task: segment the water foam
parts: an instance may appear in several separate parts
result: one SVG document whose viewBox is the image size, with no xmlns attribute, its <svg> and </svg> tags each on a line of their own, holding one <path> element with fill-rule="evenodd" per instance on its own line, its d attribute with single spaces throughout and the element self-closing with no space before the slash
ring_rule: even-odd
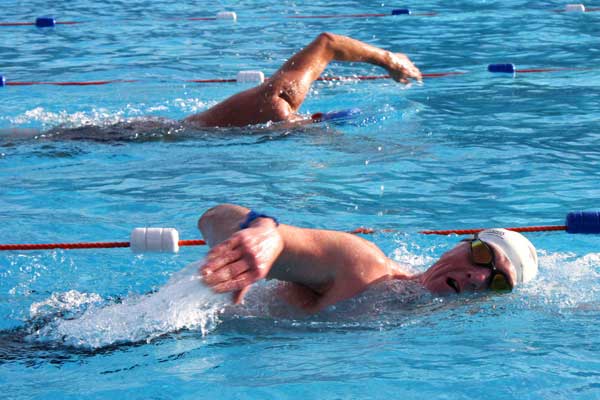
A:
<svg viewBox="0 0 600 400">
<path fill-rule="evenodd" d="M 570 253 L 548 253 L 542 250 L 539 253 L 540 274 L 535 280 L 520 289 L 531 299 L 535 297 L 542 307 L 555 307 L 560 311 L 570 311 L 578 309 L 591 309 L 600 310 L 600 289 L 598 285 L 600 278 L 600 253 L 591 253 L 580 256 Z"/>
<path fill-rule="evenodd" d="M 101 297 L 95 294 L 84 294 L 74 291 L 54 295 L 48 300 L 33 304 L 30 309 L 31 316 L 38 319 L 46 317 L 50 314 L 55 315 L 54 319 L 28 336 L 28 340 L 60 342 L 70 346 L 94 349 L 116 344 L 149 341 L 167 333 L 184 329 L 198 329 L 205 335 L 218 324 L 220 315 L 224 309 L 228 299 L 226 295 L 216 296 L 209 289 L 200 283 L 197 271 L 200 263 L 192 263 L 181 271 L 173 275 L 169 281 L 156 292 L 144 295 L 130 295 L 120 302 L 112 301 L 102 301 Z M 77 316 L 68 315 L 83 306 L 85 310 Z"/>
<path fill-rule="evenodd" d="M 116 110 L 103 107 L 93 108 L 88 111 L 79 111 L 70 113 L 64 110 L 55 112 L 48 110 L 43 107 L 35 107 L 11 118 L 6 118 L 10 124 L 15 126 L 40 125 L 43 130 L 58 126 L 66 128 L 73 128 L 90 125 L 97 126 L 105 126 L 124 122 L 131 118 L 149 116 L 154 115 L 158 112 L 162 114 L 167 113 L 172 113 L 187 115 L 200 112 L 217 103 L 214 101 L 207 102 L 197 98 L 177 98 L 173 100 L 167 100 L 161 103 L 155 104 L 128 104 Z"/>
<path fill-rule="evenodd" d="M 124 121 L 127 113 L 123 110 L 115 113 L 103 108 L 99 109 L 94 109 L 89 112 L 80 112 L 68 113 L 65 111 L 55 112 L 49 111 L 41 107 L 36 107 L 21 114 L 11 119 L 10 122 L 15 125 L 23 125 L 35 122 L 41 124 L 44 129 L 54 126 L 75 127 L 87 125 L 91 125 L 112 124 Z"/>
</svg>

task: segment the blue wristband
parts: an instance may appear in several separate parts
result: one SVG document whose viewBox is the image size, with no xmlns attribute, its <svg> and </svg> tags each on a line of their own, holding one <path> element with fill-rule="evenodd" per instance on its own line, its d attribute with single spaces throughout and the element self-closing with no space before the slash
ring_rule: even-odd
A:
<svg viewBox="0 0 600 400">
<path fill-rule="evenodd" d="M 245 229 L 249 227 L 252 222 L 259 218 L 267 218 L 272 219 L 275 223 L 277 227 L 279 224 L 278 220 L 274 217 L 251 210 L 247 215 L 247 216 L 244 222 L 240 224 L 240 229 Z"/>
</svg>

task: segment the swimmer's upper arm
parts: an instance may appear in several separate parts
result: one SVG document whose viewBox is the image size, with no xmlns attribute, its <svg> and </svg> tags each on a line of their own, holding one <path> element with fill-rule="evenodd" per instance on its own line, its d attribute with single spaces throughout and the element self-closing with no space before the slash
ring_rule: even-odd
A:
<svg viewBox="0 0 600 400">
<path fill-rule="evenodd" d="M 288 104 L 293 112 L 296 112 L 304 100 L 309 90 L 311 85 L 320 75 L 333 58 L 333 52 L 329 44 L 331 40 L 331 35 L 324 33 L 318 36 L 313 42 L 290 58 L 269 80 L 266 84 L 271 88 L 272 94 Z"/>
</svg>

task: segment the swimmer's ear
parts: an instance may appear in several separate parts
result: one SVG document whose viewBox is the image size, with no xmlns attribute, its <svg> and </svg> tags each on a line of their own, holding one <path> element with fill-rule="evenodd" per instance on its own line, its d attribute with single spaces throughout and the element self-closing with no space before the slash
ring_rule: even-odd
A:
<svg viewBox="0 0 600 400">
<path fill-rule="evenodd" d="M 234 304 L 243 304 L 243 299 L 248 290 L 249 290 L 250 286 L 247 286 L 241 290 L 237 291 L 232 294 L 232 300 Z"/>
</svg>

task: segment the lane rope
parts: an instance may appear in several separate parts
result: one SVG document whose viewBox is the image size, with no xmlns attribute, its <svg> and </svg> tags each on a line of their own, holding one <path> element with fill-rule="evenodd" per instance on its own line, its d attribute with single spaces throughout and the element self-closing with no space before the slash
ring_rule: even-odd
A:
<svg viewBox="0 0 600 400">
<path fill-rule="evenodd" d="M 419 12 L 415 13 L 411 10 L 407 8 L 401 8 L 399 9 L 393 9 L 384 13 L 366 13 L 344 14 L 310 15 L 285 15 L 281 18 L 290 19 L 318 19 L 377 18 L 403 15 L 406 16 L 421 16 L 428 17 L 437 16 L 438 12 Z M 88 23 L 96 21 L 57 21 L 51 16 L 37 17 L 34 22 L 25 22 L 21 21 L 11 22 L 0 22 L 0 27 L 35 26 L 39 28 L 49 28 L 58 25 L 72 25 Z M 193 17 L 169 18 L 164 20 L 208 21 L 227 20 L 237 21 L 237 14 L 232 11 L 222 11 L 211 17 Z M 581 13 L 587 13 L 600 11 L 600 7 L 591 7 L 587 8 L 582 4 L 567 4 L 561 9 L 556 9 L 548 10 L 557 13 L 566 13 L 570 14 Z M 275 19 L 272 17 L 258 17 L 258 19 Z"/>
<path fill-rule="evenodd" d="M 88 81 L 11 81 L 6 79 L 6 76 L 0 74 L 0 87 L 9 86 L 22 86 L 45 85 L 68 86 L 97 86 L 111 84 L 144 82 L 140 79 L 119 79 Z M 554 73 L 574 71 L 588 71 L 595 70 L 595 68 L 571 67 L 533 68 L 521 69 L 517 69 L 515 64 L 507 63 L 502 64 L 489 64 L 487 68 L 488 72 L 495 73 L 504 73 L 513 75 L 520 74 L 545 73 Z M 204 84 L 221 83 L 252 83 L 259 84 L 269 79 L 260 71 L 240 71 L 235 78 L 188 79 L 179 82 L 183 82 Z M 342 82 L 384 80 L 390 79 L 391 75 L 352 75 L 348 76 L 321 76 L 315 81 L 324 82 L 338 81 Z M 448 77 L 455 77 L 469 74 L 469 72 L 463 71 L 448 71 L 444 72 L 440 72 L 422 73 L 423 78 L 428 79 Z M 156 78 L 153 82 L 157 82 Z"/>
<path fill-rule="evenodd" d="M 438 14 L 434 12 L 413 13 L 410 9 L 402 8 L 404 9 L 393 9 L 385 13 L 368 13 L 346 14 L 318 15 L 285 15 L 281 18 L 292 19 L 334 19 L 357 18 L 385 17 L 402 15 L 419 16 L 434 16 Z M 0 26 L 10 27 L 21 26 L 35 26 L 39 28 L 50 28 L 59 25 L 72 25 L 92 22 L 96 21 L 57 21 L 54 17 L 48 16 L 39 17 L 33 22 L 24 22 L 20 21 L 12 22 L 0 22 Z M 234 22 L 237 21 L 237 14 L 232 11 L 222 11 L 211 17 L 192 17 L 174 18 L 164 19 L 167 20 L 204 21 L 230 20 Z M 258 19 L 275 19 L 271 17 L 258 17 Z"/>
<path fill-rule="evenodd" d="M 69 249 L 114 248 L 130 247 L 135 253 L 152 252 L 162 252 L 177 253 L 180 246 L 195 246 L 206 245 L 205 240 L 180 240 L 178 231 L 173 228 L 136 228 L 131 232 L 130 242 L 88 242 L 66 243 L 28 244 L 0 244 L 0 251 L 34 250 Z M 504 229 L 521 232 L 563 231 L 574 234 L 600 234 L 600 211 L 578 211 L 568 213 L 564 225 L 513 227 L 509 227 Z M 457 229 L 420 231 L 419 233 L 427 235 L 448 235 L 452 234 L 463 235 L 474 234 L 488 228 L 478 228 L 474 229 Z M 398 232 L 394 229 L 377 229 L 361 227 L 347 232 L 354 234 L 372 234 L 380 232 Z"/>
</svg>

